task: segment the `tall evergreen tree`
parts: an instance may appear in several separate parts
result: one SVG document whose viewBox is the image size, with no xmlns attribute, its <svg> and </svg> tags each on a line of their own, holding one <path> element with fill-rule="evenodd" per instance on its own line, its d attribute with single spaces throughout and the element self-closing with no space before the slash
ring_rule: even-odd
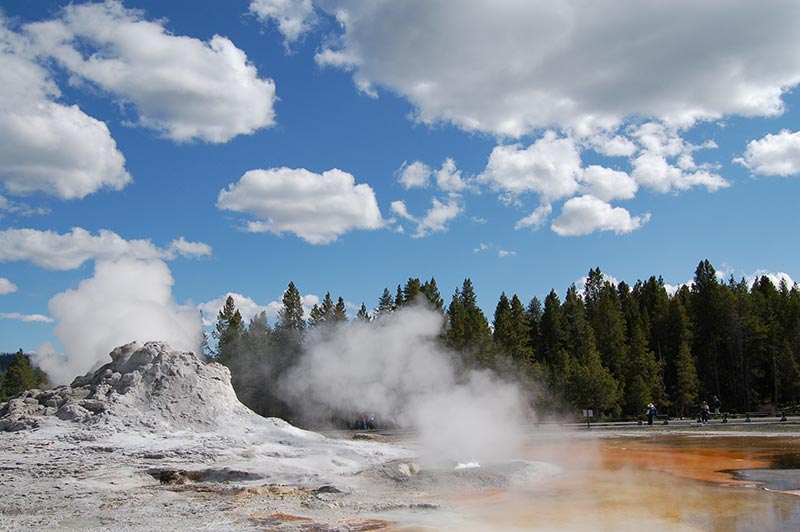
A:
<svg viewBox="0 0 800 532">
<path fill-rule="evenodd" d="M 300 294 L 293 282 L 290 282 L 282 298 L 282 306 L 278 313 L 278 317 L 275 329 L 286 330 L 304 331 L 306 327 L 306 323 L 303 317 L 304 313 Z"/>
<path fill-rule="evenodd" d="M 368 312 L 366 305 L 362 301 L 362 304 L 356 316 L 356 320 L 362 322 L 370 322 L 371 318 Z"/>
<path fill-rule="evenodd" d="M 233 297 L 229 294 L 224 305 L 218 314 L 215 330 L 213 334 L 217 341 L 217 360 L 230 368 L 237 353 L 240 346 L 239 344 L 244 328 L 243 319 L 239 311 L 235 306 Z"/>
<path fill-rule="evenodd" d="M 344 300 L 341 296 L 337 298 L 337 302 L 333 309 L 332 314 L 331 321 L 334 323 L 341 323 L 347 321 L 346 310 L 346 305 Z"/>
<path fill-rule="evenodd" d="M 423 284 L 421 288 L 422 293 L 426 296 L 427 300 L 431 303 L 436 310 L 443 311 L 444 305 L 444 301 L 441 295 L 434 277 L 431 277 L 431 279 Z"/>
<path fill-rule="evenodd" d="M 380 317 L 390 313 L 395 309 L 394 299 L 392 298 L 391 294 L 388 289 L 389 288 L 385 288 L 380 298 L 378 304 L 376 311 L 376 317 Z"/>
<path fill-rule="evenodd" d="M 690 335 L 688 319 L 684 307 L 679 298 L 673 298 L 669 304 L 668 327 L 669 335 L 666 340 L 664 347 L 668 363 L 667 374 L 669 378 L 668 385 L 677 416 L 683 417 L 689 406 L 695 404 L 698 399 L 699 381 L 697 376 L 696 361 L 690 350 Z"/>
<path fill-rule="evenodd" d="M 419 278 L 409 278 L 404 286 L 402 290 L 402 304 L 409 304 L 413 303 L 418 296 L 422 293 L 422 285 Z"/>
<path fill-rule="evenodd" d="M 543 310 L 541 302 L 537 297 L 533 297 L 529 303 L 526 310 L 529 325 L 530 337 L 529 345 L 531 346 L 532 354 L 532 360 L 537 361 L 541 360 L 542 340 L 542 326 Z"/>
<path fill-rule="evenodd" d="M 12 397 L 26 390 L 35 388 L 45 382 L 38 375 L 28 359 L 24 354 L 21 348 L 16 354 L 13 361 L 9 366 L 3 376 L 2 391 L 0 394 L 6 397 Z"/>
<path fill-rule="evenodd" d="M 460 290 L 456 290 L 448 312 L 448 329 L 446 335 L 446 340 L 449 346 L 456 350 L 465 351 L 475 356 L 480 363 L 487 366 L 493 365 L 492 335 L 487 319 L 477 304 L 477 298 L 471 280 L 466 278 Z"/>
</svg>

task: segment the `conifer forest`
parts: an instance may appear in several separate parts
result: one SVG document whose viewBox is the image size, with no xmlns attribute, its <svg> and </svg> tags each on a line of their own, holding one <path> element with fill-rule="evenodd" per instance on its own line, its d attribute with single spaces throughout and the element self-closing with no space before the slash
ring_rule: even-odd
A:
<svg viewBox="0 0 800 532">
<path fill-rule="evenodd" d="M 748 284 L 744 279 L 720 279 L 710 261 L 702 260 L 694 271 L 693 281 L 670 294 L 660 277 L 614 284 L 598 268 L 589 270 L 583 291 L 571 285 L 561 297 L 554 288 L 543 300 L 522 301 L 516 294 L 501 294 L 491 314 L 479 308 L 472 280 L 466 278 L 446 302 L 435 281 L 410 278 L 393 289 L 385 288 L 370 311 L 365 301 L 355 316 L 349 318 L 343 298 L 334 299 L 329 292 L 305 317 L 298 288 L 291 282 L 284 294 L 277 319 L 271 324 L 263 312 L 245 324 L 231 297 L 218 314 L 213 338 L 203 341 L 207 354 L 230 368 L 234 387 L 241 401 L 261 415 L 277 416 L 304 424 L 314 424 L 281 395 L 279 384 L 304 350 L 306 338 L 313 332 L 357 322 L 368 324 L 410 305 L 426 305 L 442 314 L 442 327 L 438 342 L 465 367 L 486 367 L 523 385 L 535 410 L 542 415 L 571 416 L 591 408 L 598 419 L 633 419 L 642 414 L 646 405 L 653 401 L 661 412 L 678 417 L 697 415 L 700 403 L 718 396 L 723 413 L 795 407 L 800 399 L 800 292 L 797 286 L 776 285 L 765 275 Z"/>
</svg>

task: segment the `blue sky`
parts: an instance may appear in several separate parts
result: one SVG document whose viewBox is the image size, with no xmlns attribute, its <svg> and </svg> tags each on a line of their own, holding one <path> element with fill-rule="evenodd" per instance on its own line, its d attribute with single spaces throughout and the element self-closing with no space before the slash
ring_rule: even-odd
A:
<svg viewBox="0 0 800 532">
<path fill-rule="evenodd" d="M 483 2 L 371 2 L 290 0 L 75 3 L 4 1 L 0 41 L 0 288 L 0 351 L 47 349 L 71 357 L 79 350 L 107 352 L 118 343 L 158 334 L 188 348 L 202 308 L 211 320 L 226 293 L 235 293 L 247 315 L 264 308 L 272 316 L 288 281 L 294 281 L 309 305 L 329 291 L 355 305 L 374 307 L 380 294 L 411 277 L 436 278 L 446 302 L 465 277 L 471 277 L 489 319 L 501 292 L 516 293 L 525 301 L 577 283 L 593 266 L 629 284 L 656 274 L 672 286 L 689 281 L 698 262 L 707 257 L 724 275 L 800 278 L 795 208 L 800 174 L 800 6 L 795 2 L 748 3 L 671 1 L 648 6 L 606 2 Z"/>
</svg>

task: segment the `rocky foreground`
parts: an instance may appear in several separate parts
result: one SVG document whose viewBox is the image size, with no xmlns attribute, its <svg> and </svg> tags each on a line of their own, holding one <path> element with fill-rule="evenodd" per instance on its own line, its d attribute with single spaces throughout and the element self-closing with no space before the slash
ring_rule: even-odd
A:
<svg viewBox="0 0 800 532">
<path fill-rule="evenodd" d="M 202 362 L 191 353 L 174 351 L 162 343 L 130 344 L 113 350 L 110 363 L 66 386 L 48 390 L 28 390 L 0 407 L 0 530 L 111 530 L 116 531 L 187 530 L 242 531 L 258 530 L 315 531 L 388 529 L 411 512 L 427 512 L 451 523 L 436 496 L 449 491 L 497 488 L 559 473 L 552 465 L 519 462 L 498 467 L 439 471 L 419 469 L 409 448 L 367 441 L 332 440 L 274 418 L 264 419 L 240 404 L 231 388 L 229 371 L 219 364 Z"/>
</svg>

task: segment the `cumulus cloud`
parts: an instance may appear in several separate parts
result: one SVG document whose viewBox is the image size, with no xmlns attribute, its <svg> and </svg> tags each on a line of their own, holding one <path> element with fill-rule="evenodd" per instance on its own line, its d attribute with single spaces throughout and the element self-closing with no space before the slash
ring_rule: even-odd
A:
<svg viewBox="0 0 800 532">
<path fill-rule="evenodd" d="M 119 1 L 109 0 L 104 3 L 70 5 L 64 8 L 59 19 L 25 25 L 39 55 L 52 57 L 76 76 L 94 84 L 136 109 L 138 125 L 156 130 L 175 141 L 200 140 L 215 143 L 225 142 L 240 134 L 248 134 L 274 124 L 275 84 L 269 79 L 262 79 L 244 53 L 225 37 L 214 35 L 207 43 L 191 37 L 171 35 L 161 21 L 146 21 L 140 11 L 126 9 Z"/>
<path fill-rule="evenodd" d="M 545 200 L 559 199 L 574 194 L 578 189 L 578 180 L 581 174 L 581 161 L 579 151 L 572 139 L 559 137 L 556 133 L 550 131 L 525 149 L 517 144 L 496 146 L 492 151 L 486 168 L 479 178 L 482 182 L 487 183 L 497 190 L 512 197 L 531 192 L 540 194 Z"/>
<path fill-rule="evenodd" d="M 564 205 L 561 213 L 553 222 L 551 226 L 552 230 L 562 236 L 578 236 L 585 235 L 598 231 L 612 231 L 617 234 L 629 233 L 638 229 L 649 220 L 650 214 L 632 217 L 626 209 L 619 207 L 613 207 L 600 199 L 587 195 L 569 199 Z"/>
<path fill-rule="evenodd" d="M 172 260 L 178 255 L 186 257 L 198 257 L 210 255 L 212 250 L 207 244 L 187 241 L 182 237 L 174 241 L 166 248 L 160 248 L 154 245 L 148 240 L 127 240 L 110 230 L 100 230 L 96 236 L 81 228 L 73 228 L 70 232 L 62 234 L 54 232 L 24 228 L 0 230 L 0 262 L 22 261 L 27 260 L 43 268 L 53 270 L 67 270 L 76 269 L 89 260 L 113 260 L 125 257 L 141 259 L 161 259 Z"/>
<path fill-rule="evenodd" d="M 44 315 L 40 314 L 31 314 L 9 313 L 0 313 L 0 319 L 5 319 L 16 320 L 24 322 L 47 323 L 52 323 L 54 319 Z"/>
<path fill-rule="evenodd" d="M 800 175 L 800 131 L 794 132 L 783 130 L 776 134 L 768 134 L 762 138 L 749 142 L 743 156 L 734 161 L 745 166 L 755 174 L 774 176 L 785 176 Z"/>
<path fill-rule="evenodd" d="M 217 204 L 218 209 L 247 213 L 260 219 L 247 224 L 246 230 L 253 232 L 269 232 L 279 235 L 285 232 L 291 232 L 312 244 L 325 244 L 337 240 L 342 234 L 355 229 L 372 230 L 382 228 L 384 223 L 372 188 L 365 184 L 355 184 L 355 178 L 349 173 L 334 169 L 318 174 L 304 169 L 274 168 L 247 171 L 238 181 L 219 193 Z"/>
<path fill-rule="evenodd" d="M 284 44 L 288 47 L 292 43 L 298 40 L 313 27 L 314 18 L 314 10 L 311 0 L 253 0 L 249 7 L 249 11 L 257 16 L 262 23 L 274 22 L 280 32 L 284 37 Z"/>
<path fill-rule="evenodd" d="M 216 319 L 218 314 L 223 308 L 228 297 L 233 297 L 235 307 L 238 309 L 245 323 L 247 323 L 255 316 L 263 312 L 267 312 L 270 308 L 257 304 L 252 298 L 233 292 L 229 292 L 222 296 L 198 305 L 198 309 L 202 311 L 203 317 L 203 322 L 205 326 L 210 326 L 216 323 Z"/>
<path fill-rule="evenodd" d="M 596 165 L 592 165 L 584 169 L 581 179 L 582 184 L 581 189 L 585 193 L 607 202 L 616 199 L 630 199 L 634 198 L 638 189 L 638 186 L 635 180 L 625 172 L 614 170 Z"/>
<path fill-rule="evenodd" d="M 409 164 L 408 165 L 405 161 L 397 173 L 397 179 L 406 189 L 427 187 L 431 173 L 431 169 L 426 165 L 419 161 L 415 161 Z"/>
<path fill-rule="evenodd" d="M 42 207 L 33 207 L 26 203 L 10 200 L 0 194 L 0 219 L 6 213 L 16 214 L 22 216 L 44 215 L 50 212 L 48 208 Z"/>
<path fill-rule="evenodd" d="M 0 14 L 0 139 L 0 182 L 10 194 L 26 194 L 40 192 L 62 199 L 78 199 L 104 188 L 120 190 L 132 180 L 125 168 L 125 161 L 105 123 L 85 114 L 78 106 L 59 103 L 60 91 L 45 69 L 37 64 L 26 39 L 6 28 L 5 22 Z"/>
<path fill-rule="evenodd" d="M 5 295 L 16 292 L 19 289 L 16 285 L 6 278 L 0 277 L 0 295 Z"/>
<path fill-rule="evenodd" d="M 451 158 L 447 158 L 443 163 L 441 167 L 435 174 L 435 179 L 438 187 L 444 191 L 453 194 L 459 194 L 468 187 L 468 183 L 463 179 L 461 170 L 456 167 L 455 161 Z"/>
<path fill-rule="evenodd" d="M 351 0 L 329 0 L 319 5 L 338 19 L 342 30 L 319 54 L 318 62 L 353 69 L 356 84 L 384 88 L 409 100 L 416 107 L 418 120 L 428 123 L 447 121 L 465 129 L 514 136 L 547 127 L 585 129 L 614 127 L 627 117 L 642 116 L 686 126 L 699 119 L 715 119 L 725 115 L 770 116 L 783 112 L 782 95 L 800 82 L 800 57 L 793 52 L 800 46 L 800 35 L 796 30 L 800 14 L 798 2 L 783 0 L 768 3 L 679 0 L 667 3 L 654 2 L 632 3 L 603 0 L 598 2 L 507 0 L 489 10 L 481 0 L 466 0 L 455 4 L 441 0 L 355 2 Z"/>
<path fill-rule="evenodd" d="M 511 256 L 516 256 L 516 251 L 510 250 L 499 249 L 498 252 L 498 257 L 503 258 Z"/>
<path fill-rule="evenodd" d="M 246 324 L 255 316 L 264 311 L 269 321 L 274 323 L 283 304 L 281 300 L 271 301 L 265 305 L 261 305 L 251 298 L 247 296 L 233 292 L 229 292 L 222 296 L 200 304 L 196 307 L 203 313 L 203 324 L 208 327 L 215 324 L 219 312 L 223 307 L 228 296 L 232 296 L 234 300 L 234 305 L 240 312 Z M 301 295 L 301 304 L 306 318 L 308 317 L 313 306 L 320 304 L 320 297 L 314 294 Z"/>
<path fill-rule="evenodd" d="M 677 130 L 659 123 L 651 122 L 642 125 L 632 132 L 633 136 L 643 148 L 632 161 L 632 177 L 641 185 L 661 193 L 687 190 L 697 186 L 703 186 L 711 192 L 730 186 L 728 182 L 714 171 L 712 165 L 697 165 L 692 154 L 699 149 L 717 147 L 713 141 L 699 146 L 688 143 L 680 136 Z"/>
<path fill-rule="evenodd" d="M 463 213 L 463 207 L 453 198 L 443 202 L 438 199 L 434 198 L 431 206 L 422 218 L 415 217 L 408 213 L 405 203 L 401 201 L 392 202 L 391 207 L 392 211 L 399 216 L 416 224 L 416 232 L 412 234 L 412 238 L 420 238 L 428 236 L 433 233 L 446 231 L 448 223 Z"/>
<path fill-rule="evenodd" d="M 776 287 L 780 286 L 781 282 L 784 282 L 789 289 L 796 283 L 789 274 L 785 272 L 773 272 L 763 269 L 758 269 L 754 273 L 743 276 L 750 287 L 754 282 L 763 277 L 767 277 Z"/>
<path fill-rule="evenodd" d="M 163 261 L 125 258 L 116 261 L 98 260 L 92 277 L 84 280 L 75 288 L 56 295 L 49 302 L 49 312 L 57 322 L 53 332 L 65 351 L 57 354 L 53 350 L 39 349 L 33 359 L 50 377 L 53 384 L 62 384 L 107 362 L 109 352 L 115 347 L 134 341 L 156 340 L 169 342 L 176 349 L 197 351 L 202 337 L 202 323 L 195 307 L 176 304 L 172 294 L 173 279 L 169 269 Z"/>
<path fill-rule="evenodd" d="M 544 226 L 552 212 L 552 206 L 548 203 L 544 203 L 538 207 L 528 216 L 519 220 L 515 225 L 515 230 L 519 230 L 523 228 L 530 228 L 534 230 L 537 230 Z"/>
</svg>

